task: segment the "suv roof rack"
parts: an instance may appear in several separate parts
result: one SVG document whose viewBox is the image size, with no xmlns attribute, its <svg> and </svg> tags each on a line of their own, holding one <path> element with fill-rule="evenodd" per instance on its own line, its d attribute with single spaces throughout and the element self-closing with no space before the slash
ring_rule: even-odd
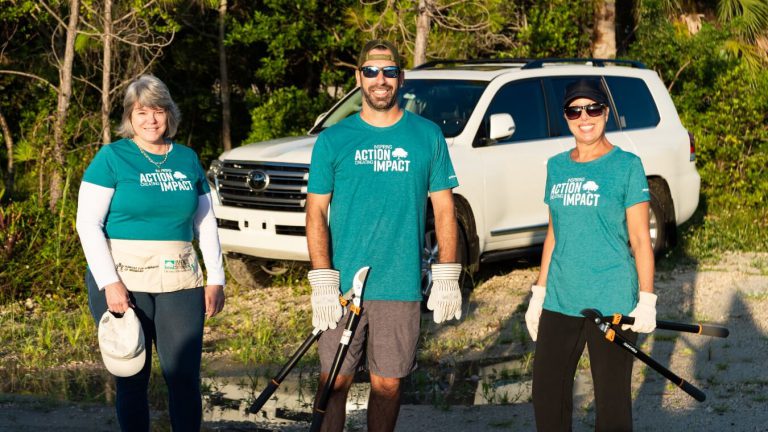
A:
<svg viewBox="0 0 768 432">
<path fill-rule="evenodd" d="M 642 69 L 646 69 L 646 67 L 642 62 L 630 60 L 618 59 L 577 58 L 546 58 L 544 59 L 539 59 L 533 60 L 526 64 L 522 69 L 534 69 L 543 67 L 543 65 L 551 63 L 586 63 L 596 67 L 604 67 L 608 64 L 628 66 Z"/>
<path fill-rule="evenodd" d="M 616 59 L 574 58 L 546 58 L 542 59 L 520 58 L 495 58 L 491 59 L 471 59 L 449 60 L 435 60 L 424 63 L 413 69 L 421 69 L 434 68 L 440 66 L 463 65 L 494 64 L 522 64 L 521 69 L 531 69 L 542 68 L 545 64 L 562 63 L 581 63 L 590 64 L 596 67 L 603 67 L 609 64 L 628 66 L 643 69 L 647 68 L 642 62 L 630 60 Z"/>
<path fill-rule="evenodd" d="M 438 66 L 457 65 L 466 65 L 489 64 L 528 64 L 536 59 L 524 58 L 501 58 L 485 59 L 482 58 L 478 59 L 457 59 L 435 60 L 424 63 L 412 69 L 420 69 L 433 68 Z"/>
</svg>

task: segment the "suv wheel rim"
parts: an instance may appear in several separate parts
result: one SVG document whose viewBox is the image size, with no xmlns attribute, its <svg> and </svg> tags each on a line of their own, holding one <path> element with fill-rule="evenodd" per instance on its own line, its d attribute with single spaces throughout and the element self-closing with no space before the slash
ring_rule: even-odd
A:
<svg viewBox="0 0 768 432">
<path fill-rule="evenodd" d="M 439 253 L 438 250 L 438 245 L 436 237 L 436 233 L 434 230 L 430 230 L 425 233 L 425 240 L 422 252 L 422 266 L 421 270 L 422 278 L 422 290 L 423 294 L 428 293 L 432 282 L 431 264 L 438 262 Z"/>
<path fill-rule="evenodd" d="M 655 250 L 658 237 L 658 219 L 655 213 L 649 205 L 649 219 L 650 237 L 652 249 Z"/>
</svg>

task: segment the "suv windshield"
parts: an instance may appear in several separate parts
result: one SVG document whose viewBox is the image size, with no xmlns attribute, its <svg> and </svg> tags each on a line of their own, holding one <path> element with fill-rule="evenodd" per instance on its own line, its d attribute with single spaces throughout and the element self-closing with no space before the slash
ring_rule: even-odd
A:
<svg viewBox="0 0 768 432">
<path fill-rule="evenodd" d="M 454 137 L 460 134 L 473 111 L 488 82 L 480 81 L 456 80 L 445 80 L 407 79 L 399 92 L 399 103 L 402 108 L 422 116 L 436 123 L 441 129 L 446 138 Z M 311 134 L 317 133 L 337 123 L 343 119 L 361 110 L 362 100 L 362 94 L 358 88 L 348 95 L 336 108 L 311 130 Z"/>
</svg>

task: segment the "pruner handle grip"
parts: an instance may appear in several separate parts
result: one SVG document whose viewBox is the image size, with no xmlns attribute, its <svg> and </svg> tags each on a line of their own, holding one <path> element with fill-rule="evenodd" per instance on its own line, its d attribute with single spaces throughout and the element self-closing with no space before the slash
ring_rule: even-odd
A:
<svg viewBox="0 0 768 432">
<path fill-rule="evenodd" d="M 715 337 L 726 338 L 729 334 L 729 330 L 724 327 L 697 323 L 691 324 L 656 320 L 656 328 L 661 329 L 692 333 Z M 619 314 L 615 314 L 611 317 L 603 317 L 603 322 L 609 322 L 615 325 L 622 324 L 634 324 L 634 317 L 626 316 Z"/>
</svg>

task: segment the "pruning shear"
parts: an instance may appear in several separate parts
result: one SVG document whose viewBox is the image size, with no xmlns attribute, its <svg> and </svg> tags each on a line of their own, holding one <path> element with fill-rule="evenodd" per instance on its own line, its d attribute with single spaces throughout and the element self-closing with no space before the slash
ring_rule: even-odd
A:
<svg viewBox="0 0 768 432">
<path fill-rule="evenodd" d="M 610 316 L 602 316 L 597 309 L 583 309 L 580 313 L 585 317 L 593 321 L 605 335 L 605 339 L 618 345 L 671 381 L 699 402 L 703 402 L 706 398 L 706 394 L 699 389 L 675 374 L 660 364 L 643 352 L 634 344 L 615 331 L 611 326 L 623 324 L 634 324 L 634 318 L 617 314 Z M 723 327 L 700 324 L 690 324 L 662 321 L 656 321 L 656 328 L 672 330 L 724 338 L 729 335 L 729 330 Z"/>
<path fill-rule="evenodd" d="M 271 379 L 267 386 L 260 394 L 247 410 L 250 414 L 259 412 L 281 384 L 286 377 L 312 345 L 319 339 L 324 330 L 315 327 L 310 334 L 278 373 L 276 376 Z M 362 293 L 370 267 L 362 267 L 355 275 L 353 279 L 353 287 L 347 291 L 344 295 L 339 294 L 339 301 L 343 308 L 349 307 L 350 311 L 359 317 L 361 310 Z"/>
</svg>

